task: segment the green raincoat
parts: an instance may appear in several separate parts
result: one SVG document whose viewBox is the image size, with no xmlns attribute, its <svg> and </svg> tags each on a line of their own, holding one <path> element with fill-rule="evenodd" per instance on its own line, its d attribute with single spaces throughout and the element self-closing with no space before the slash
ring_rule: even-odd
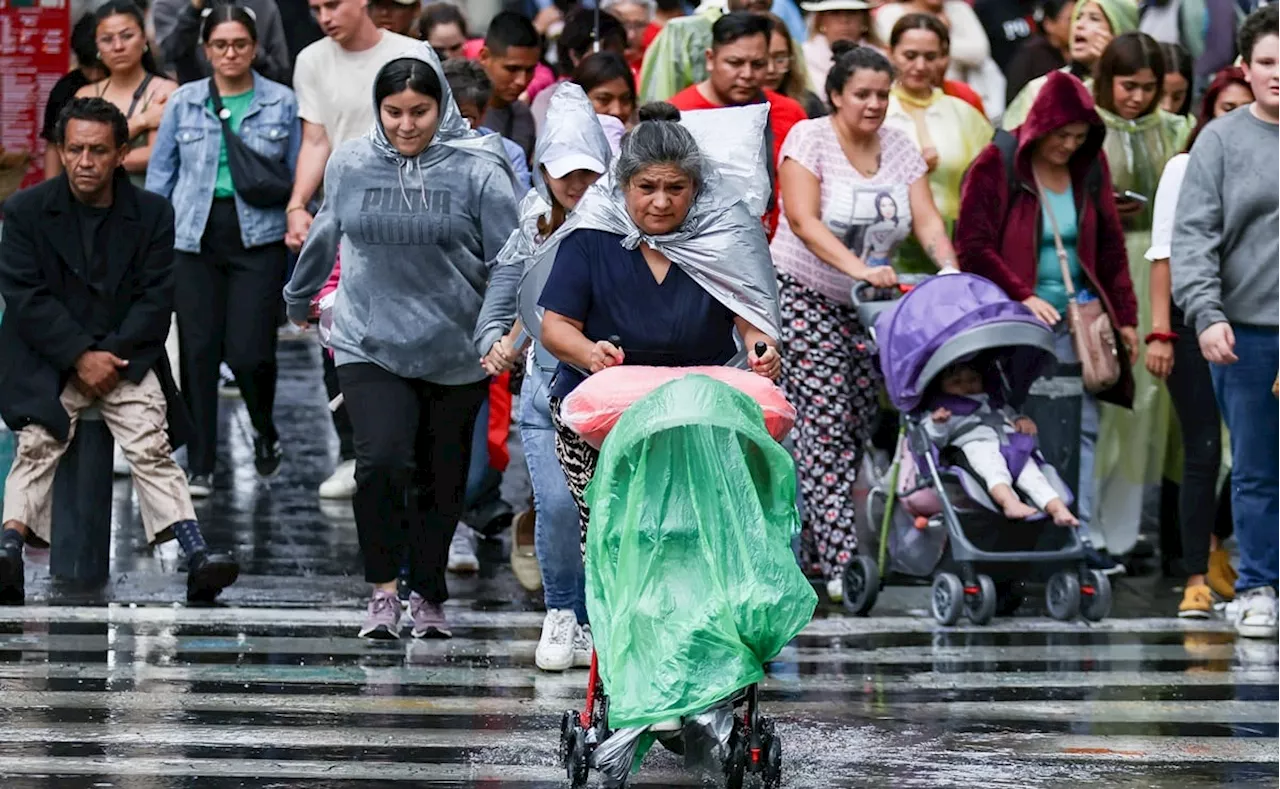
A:
<svg viewBox="0 0 1280 789">
<path fill-rule="evenodd" d="M 706 376 L 691 374 L 665 385 L 628 407 L 605 441 L 586 497 L 592 511 L 585 558 L 587 600 L 602 679 L 609 698 L 609 724 L 615 729 L 648 725 L 669 718 L 700 712 L 764 677 L 763 666 L 809 623 L 818 598 L 796 563 L 790 545 L 799 523 L 795 505 L 795 474 L 793 458 L 767 432 L 761 407 L 748 395 Z"/>
<path fill-rule="evenodd" d="M 1146 370 L 1142 357 L 1134 367 L 1135 391 L 1132 411 L 1101 403 L 1094 471 L 1096 484 L 1092 528 L 1103 535 L 1108 551 L 1124 555 L 1135 545 L 1141 520 L 1144 487 L 1159 485 L 1165 465 L 1167 441 L 1174 418 L 1167 388 Z M 1130 122 L 1100 107 L 1096 109 L 1108 129 L 1104 145 L 1116 194 L 1128 190 L 1145 196 L 1150 200 L 1142 211 L 1124 219 L 1126 247 L 1133 287 L 1139 308 L 1138 341 L 1151 332 L 1150 267 L 1144 256 L 1151 243 L 1152 207 L 1160 177 L 1167 162 L 1183 149 L 1193 124 L 1188 117 L 1174 115 L 1161 110 Z"/>
<path fill-rule="evenodd" d="M 1072 21 L 1073 26 L 1085 7 L 1091 3 L 1095 4 L 1100 8 L 1110 24 L 1113 36 L 1138 30 L 1139 10 L 1137 4 L 1129 0 L 1089 0 L 1077 4 L 1073 12 Z M 1045 80 L 1043 76 L 1030 81 L 1007 106 L 1001 121 L 1002 126 L 1007 130 L 1013 130 L 1024 122 Z M 1093 87 L 1091 78 L 1085 77 L 1083 81 L 1086 88 L 1092 92 Z M 1070 74 L 1070 66 L 1059 70 Z"/>
</svg>

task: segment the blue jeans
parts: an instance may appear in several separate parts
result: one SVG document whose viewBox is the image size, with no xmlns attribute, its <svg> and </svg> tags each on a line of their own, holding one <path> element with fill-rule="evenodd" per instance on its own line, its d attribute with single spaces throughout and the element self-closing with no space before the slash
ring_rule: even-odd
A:
<svg viewBox="0 0 1280 789">
<path fill-rule="evenodd" d="M 488 445 L 489 401 L 487 396 L 477 416 L 472 438 L 472 446 L 464 496 L 465 508 L 469 510 L 479 504 L 482 496 L 498 489 L 501 483 L 501 475 L 489 467 Z"/>
<path fill-rule="evenodd" d="M 1081 536 L 1088 536 L 1095 547 L 1106 548 L 1100 534 L 1090 533 L 1088 529 L 1093 512 L 1094 488 L 1094 456 L 1099 427 L 1099 405 L 1095 396 L 1086 392 L 1081 398 L 1080 444 L 1079 453 L 1079 477 L 1075 492 L 1077 516 L 1082 528 Z M 1055 353 L 1059 362 L 1064 365 L 1077 364 L 1079 360 L 1073 347 L 1071 335 L 1064 320 L 1055 329 Z"/>
<path fill-rule="evenodd" d="M 518 419 L 523 447 L 533 489 L 535 510 L 535 549 L 543 581 L 545 605 L 550 609 L 572 609 L 581 623 L 588 622 L 585 601 L 585 577 L 580 547 L 580 525 L 578 511 L 555 451 L 555 432 L 551 419 L 548 401 L 548 376 L 535 364 L 528 364 L 523 384 Z"/>
<path fill-rule="evenodd" d="M 1232 512 L 1240 556 L 1239 576 L 1236 587 L 1239 592 L 1266 586 L 1277 588 L 1277 523 L 1280 519 L 1280 475 L 1276 469 L 1280 460 L 1277 444 L 1280 439 L 1276 399 L 1271 390 L 1280 366 L 1280 336 L 1274 328 L 1233 325 L 1237 363 L 1230 365 L 1210 365 L 1215 395 L 1231 436 L 1232 464 L 1231 487 Z"/>
</svg>

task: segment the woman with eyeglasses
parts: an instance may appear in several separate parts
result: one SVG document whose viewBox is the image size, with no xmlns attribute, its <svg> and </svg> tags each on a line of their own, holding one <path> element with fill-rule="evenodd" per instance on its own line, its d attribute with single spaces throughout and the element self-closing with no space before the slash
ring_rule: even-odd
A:
<svg viewBox="0 0 1280 789">
<path fill-rule="evenodd" d="M 159 127 L 167 98 L 178 85 L 160 75 L 146 38 L 143 12 L 130 0 L 110 0 L 97 10 L 95 37 L 99 58 L 107 74 L 106 78 L 81 88 L 75 96 L 104 98 L 119 108 L 129 121 L 130 149 L 123 165 L 137 187 L 143 187 L 152 150 L 152 134 Z"/>
<path fill-rule="evenodd" d="M 828 115 L 828 107 L 810 88 L 808 72 L 803 59 L 795 56 L 796 49 L 791 34 L 784 21 L 775 14 L 763 14 L 770 23 L 771 29 L 768 47 L 769 60 L 764 79 L 764 87 L 799 102 L 810 119 Z"/>
<path fill-rule="evenodd" d="M 212 491 L 217 431 L 219 365 L 224 361 L 234 374 L 254 429 L 254 461 L 259 476 L 270 477 L 278 471 L 282 455 L 272 416 L 276 385 L 276 306 L 286 278 L 287 254 L 283 241 L 287 227 L 285 202 L 268 208 L 245 201 L 229 163 L 227 129 L 255 154 L 294 170 L 302 137 L 296 99 L 291 89 L 261 76 L 250 68 L 257 54 L 258 32 L 253 17 L 240 5 L 214 5 L 202 24 L 201 39 L 214 76 L 183 85 L 171 95 L 154 144 L 146 188 L 170 198 L 175 212 L 176 287 L 175 301 L 179 330 L 181 389 L 196 426 L 188 447 L 189 484 L 193 496 L 208 496 Z"/>
</svg>

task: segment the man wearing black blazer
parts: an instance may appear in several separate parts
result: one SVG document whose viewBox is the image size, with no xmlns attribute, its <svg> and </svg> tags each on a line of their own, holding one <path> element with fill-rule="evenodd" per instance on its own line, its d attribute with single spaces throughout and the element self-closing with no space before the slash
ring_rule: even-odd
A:
<svg viewBox="0 0 1280 789">
<path fill-rule="evenodd" d="M 117 108 L 100 98 L 80 98 L 67 104 L 54 131 L 65 174 L 12 196 L 4 206 L 5 226 L 0 245 L 0 291 L 6 306 L 0 326 L 0 415 L 17 435 L 17 453 L 5 486 L 0 551 L 0 602 L 21 602 L 23 591 L 22 545 L 50 540 L 53 477 L 83 411 L 95 404 L 129 463 L 149 544 L 177 538 L 188 559 L 187 597 L 192 601 L 209 601 L 238 577 L 238 566 L 230 556 L 209 552 L 200 532 L 183 472 L 171 457 L 170 428 L 182 428 L 186 418 L 171 378 L 164 346 L 173 305 L 174 215 L 168 201 L 132 186 L 121 166 L 128 149 L 127 121 Z"/>
</svg>

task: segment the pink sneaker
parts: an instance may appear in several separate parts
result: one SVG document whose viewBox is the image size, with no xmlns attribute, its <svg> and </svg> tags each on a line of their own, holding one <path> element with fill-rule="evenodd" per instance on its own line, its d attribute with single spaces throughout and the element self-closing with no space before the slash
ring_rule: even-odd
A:
<svg viewBox="0 0 1280 789">
<path fill-rule="evenodd" d="M 399 639 L 401 611 L 402 612 L 400 601 L 396 593 L 379 590 L 374 592 L 368 606 L 365 622 L 359 633 L 359 637 L 384 640 Z"/>
</svg>

